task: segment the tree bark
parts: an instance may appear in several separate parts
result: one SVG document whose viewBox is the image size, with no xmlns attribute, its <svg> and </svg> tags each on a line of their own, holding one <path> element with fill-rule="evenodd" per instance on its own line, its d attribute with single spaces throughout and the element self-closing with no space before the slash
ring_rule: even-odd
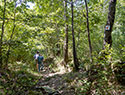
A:
<svg viewBox="0 0 125 95">
<path fill-rule="evenodd" d="M 92 56 L 92 48 L 90 36 L 89 25 L 88 10 L 88 7 L 87 2 L 88 1 L 84 0 L 85 2 L 86 10 L 86 14 L 87 26 L 88 38 L 89 45 L 90 55 L 89 53 L 90 57 L 90 63 L 94 62 L 93 61 Z"/>
<path fill-rule="evenodd" d="M 65 36 L 64 49 L 64 61 L 67 65 L 68 61 L 68 24 L 66 23 L 68 23 L 67 10 L 67 0 L 65 0 L 64 3 L 64 11 L 65 25 Z"/>
<path fill-rule="evenodd" d="M 111 48 L 112 44 L 112 36 L 111 35 L 114 22 L 115 16 L 116 4 L 117 0 L 110 0 L 109 4 L 109 8 L 108 17 L 105 27 L 104 36 L 104 47 L 105 49 L 105 45 L 108 44 L 109 44 Z"/>
<path fill-rule="evenodd" d="M 73 13 L 74 15 L 73 8 L 73 0 L 71 0 L 71 4 L 72 18 L 72 33 L 73 47 L 73 54 L 74 66 L 75 66 L 74 69 L 76 71 L 80 70 L 79 69 L 79 63 L 78 62 L 76 50 L 75 43 L 74 30 L 74 17 Z"/>
<path fill-rule="evenodd" d="M 3 64 L 2 59 L 3 61 L 2 54 L 2 50 L 3 42 L 4 30 L 5 19 L 6 7 L 6 0 L 4 0 L 4 5 L 3 16 L 2 29 L 1 37 L 0 42 L 0 66 L 1 68 Z"/>
</svg>

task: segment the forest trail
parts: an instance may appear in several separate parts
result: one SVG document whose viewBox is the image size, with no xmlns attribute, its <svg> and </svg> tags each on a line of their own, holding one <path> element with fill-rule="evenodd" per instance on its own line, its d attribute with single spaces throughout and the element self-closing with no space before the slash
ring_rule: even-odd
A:
<svg viewBox="0 0 125 95">
<path fill-rule="evenodd" d="M 41 77 L 38 82 L 36 86 L 39 88 L 41 87 L 47 89 L 45 90 L 49 90 L 47 92 L 51 93 L 48 95 L 75 95 L 74 89 L 69 89 L 69 87 L 68 89 L 69 85 L 65 79 L 65 77 L 66 77 L 64 72 L 54 72 L 50 71 L 46 66 L 43 71 L 40 72 L 40 75 Z"/>
</svg>

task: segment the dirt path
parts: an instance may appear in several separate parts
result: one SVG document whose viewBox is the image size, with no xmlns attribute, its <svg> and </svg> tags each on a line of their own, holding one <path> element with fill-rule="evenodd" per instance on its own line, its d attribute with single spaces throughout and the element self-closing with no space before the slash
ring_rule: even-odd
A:
<svg viewBox="0 0 125 95">
<path fill-rule="evenodd" d="M 60 72 L 55 72 L 57 73 L 50 72 L 50 70 L 45 67 L 45 68 L 42 72 L 41 70 L 40 76 L 42 76 L 42 78 L 40 78 L 38 83 L 37 86 L 41 87 L 41 86 L 48 89 L 49 87 L 51 91 L 53 89 L 58 92 L 62 95 L 75 95 L 74 92 L 75 94 L 74 89 L 69 89 L 68 86 L 69 88 L 69 83 L 65 81 L 65 77 L 66 73 L 62 72 L 64 73 Z M 58 94 L 50 94 L 53 95 L 60 95 Z"/>
</svg>

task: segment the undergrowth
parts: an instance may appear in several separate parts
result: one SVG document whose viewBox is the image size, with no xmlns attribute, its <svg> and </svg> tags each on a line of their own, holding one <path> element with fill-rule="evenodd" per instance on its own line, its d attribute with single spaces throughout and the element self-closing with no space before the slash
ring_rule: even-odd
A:
<svg viewBox="0 0 125 95">
<path fill-rule="evenodd" d="M 15 62 L 17 63 L 9 64 L 9 68 L 10 69 L 6 70 L 1 69 L 0 72 L 0 95 L 25 95 L 23 94 L 28 95 L 42 95 L 42 92 L 40 91 L 36 91 L 35 86 L 38 81 L 41 78 L 37 75 L 39 75 L 37 72 L 33 71 L 33 67 L 32 69 L 29 64 L 20 62 Z"/>
</svg>

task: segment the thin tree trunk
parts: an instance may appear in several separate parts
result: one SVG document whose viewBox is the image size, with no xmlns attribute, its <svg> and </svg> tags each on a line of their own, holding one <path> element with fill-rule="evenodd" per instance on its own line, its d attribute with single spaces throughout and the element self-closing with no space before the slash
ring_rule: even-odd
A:
<svg viewBox="0 0 125 95">
<path fill-rule="evenodd" d="M 5 19 L 6 7 L 6 0 L 4 0 L 4 4 L 3 17 L 2 30 L 0 42 L 0 66 L 1 68 L 3 64 L 2 59 L 3 61 L 2 54 L 2 48 L 3 42 L 4 30 Z"/>
<path fill-rule="evenodd" d="M 74 15 L 73 8 L 73 0 L 71 0 L 71 4 L 72 16 L 72 36 L 73 40 L 72 38 L 73 42 L 73 54 L 74 66 L 75 64 L 74 70 L 77 71 L 79 70 L 79 63 L 78 62 L 76 50 L 75 43 L 74 30 L 74 17 L 73 13 Z"/>
<path fill-rule="evenodd" d="M 109 44 L 111 48 L 112 44 L 112 36 L 111 35 L 114 22 L 115 16 L 116 4 L 117 0 L 110 0 L 109 5 L 109 9 L 108 18 L 105 26 L 104 37 L 104 47 L 105 49 L 105 45 L 108 44 Z"/>
<path fill-rule="evenodd" d="M 85 0 L 86 11 L 86 15 L 87 25 L 88 39 L 89 44 L 90 56 L 90 63 L 94 62 L 93 61 L 92 56 L 92 48 L 90 36 L 89 25 L 88 10 L 88 8 L 87 1 Z"/>
<path fill-rule="evenodd" d="M 76 47 L 78 47 L 80 43 L 79 44 L 80 36 L 81 31 L 79 29 L 78 36 L 78 40 L 77 38 L 78 41 Z"/>
<path fill-rule="evenodd" d="M 64 49 L 64 61 L 67 65 L 68 61 L 68 24 L 66 23 L 68 23 L 67 10 L 67 0 L 65 0 L 64 3 L 64 11 L 65 25 L 65 36 Z"/>
<path fill-rule="evenodd" d="M 13 37 L 15 30 L 16 25 L 15 24 L 15 18 L 16 12 L 14 12 L 14 17 L 13 28 L 12 33 L 9 40 L 10 40 L 11 43 L 11 41 L 13 38 Z M 7 49 L 7 53 L 6 56 L 7 54 L 6 63 L 6 67 L 9 67 L 7 66 L 8 62 L 10 53 L 11 45 L 9 42 L 8 51 Z"/>
<path fill-rule="evenodd" d="M 59 32 L 58 25 L 57 22 L 55 27 L 58 35 L 56 36 L 58 40 L 57 44 L 56 45 L 56 51 L 55 49 L 56 56 L 60 56 L 61 52 L 59 41 L 60 37 L 59 39 Z"/>
</svg>

